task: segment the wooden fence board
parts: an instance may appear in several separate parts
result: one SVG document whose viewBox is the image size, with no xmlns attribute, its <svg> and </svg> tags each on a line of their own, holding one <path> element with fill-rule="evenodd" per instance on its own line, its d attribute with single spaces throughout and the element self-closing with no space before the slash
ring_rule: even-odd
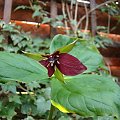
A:
<svg viewBox="0 0 120 120">
<path fill-rule="evenodd" d="M 120 58 L 112 57 L 104 57 L 105 62 L 106 60 L 107 65 L 112 66 L 119 66 L 120 68 Z"/>
<path fill-rule="evenodd" d="M 104 57 L 115 57 L 120 58 L 120 47 L 109 47 L 105 49 L 101 48 L 99 48 L 99 50 Z"/>
<path fill-rule="evenodd" d="M 42 37 L 40 38 L 45 38 L 50 37 L 50 26 L 47 24 L 43 24 L 39 25 L 35 23 L 34 24 L 29 22 L 29 23 L 18 21 L 11 21 L 13 22 L 17 23 L 15 24 L 21 26 L 24 31 L 27 32 L 31 32 L 32 35 Z"/>
<path fill-rule="evenodd" d="M 111 71 L 112 75 L 120 78 L 120 67 L 116 66 L 110 66 Z M 120 80 L 119 79 L 119 81 L 120 81 Z"/>
</svg>

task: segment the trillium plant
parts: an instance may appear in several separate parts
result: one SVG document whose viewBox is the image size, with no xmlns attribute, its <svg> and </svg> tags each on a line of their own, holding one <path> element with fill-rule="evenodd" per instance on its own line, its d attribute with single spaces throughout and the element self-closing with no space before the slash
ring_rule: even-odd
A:
<svg viewBox="0 0 120 120">
<path fill-rule="evenodd" d="M 95 45 L 93 40 L 85 40 L 78 38 L 72 38 L 68 36 L 64 35 L 56 35 L 51 42 L 50 49 L 50 53 L 46 54 L 23 52 L 25 54 L 21 55 L 12 53 L 0 52 L 0 80 L 5 82 L 10 81 L 15 81 L 24 83 L 28 84 L 34 81 L 44 84 L 45 82 L 50 83 L 51 89 L 51 99 L 50 97 L 51 104 L 51 108 L 49 108 L 50 115 L 45 119 L 52 120 L 55 120 L 53 113 L 55 108 L 59 110 L 64 113 L 68 113 L 75 114 L 79 115 L 84 118 L 90 117 L 97 120 L 109 119 L 112 120 L 120 120 L 120 88 L 114 80 L 114 78 L 110 75 L 108 70 L 104 63 L 103 58 L 97 49 Z"/>
</svg>

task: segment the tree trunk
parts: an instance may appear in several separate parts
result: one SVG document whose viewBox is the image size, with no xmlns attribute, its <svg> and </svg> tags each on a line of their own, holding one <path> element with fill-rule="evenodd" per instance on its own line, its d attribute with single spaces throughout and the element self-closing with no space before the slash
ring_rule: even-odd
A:
<svg viewBox="0 0 120 120">
<path fill-rule="evenodd" d="M 12 0 L 5 0 L 4 5 L 4 11 L 3 20 L 6 21 L 4 22 L 8 24 L 10 22 L 11 16 L 12 4 Z"/>
<path fill-rule="evenodd" d="M 56 18 L 57 16 L 57 4 L 55 0 L 51 0 L 50 5 L 50 17 L 52 18 Z M 57 35 L 56 29 L 57 28 L 55 28 L 52 26 L 51 25 L 50 37 L 53 37 L 56 33 Z"/>
<path fill-rule="evenodd" d="M 97 26 L 96 17 L 96 13 L 95 9 L 92 13 L 91 11 L 91 31 L 93 36 L 95 36 L 97 31 Z M 90 0 L 90 9 L 94 9 L 96 6 L 96 1 L 94 0 Z"/>
</svg>

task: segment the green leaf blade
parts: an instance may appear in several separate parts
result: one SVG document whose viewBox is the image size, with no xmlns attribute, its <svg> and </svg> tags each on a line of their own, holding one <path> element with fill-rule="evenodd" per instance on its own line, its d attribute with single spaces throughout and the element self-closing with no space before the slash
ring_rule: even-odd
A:
<svg viewBox="0 0 120 120">
<path fill-rule="evenodd" d="M 99 54 L 101 53 L 97 53 L 99 52 L 95 50 L 95 51 L 90 48 L 87 47 L 87 46 L 80 43 L 78 43 L 73 49 L 70 53 L 72 55 L 79 59 L 87 68 L 87 70 L 83 73 L 88 73 L 94 71 L 96 71 L 99 67 L 100 69 L 101 64 L 103 64 L 103 57 Z"/>
<path fill-rule="evenodd" d="M 104 116 L 106 115 L 120 117 L 120 93 L 119 95 L 120 90 L 119 86 L 113 81 L 112 81 L 110 77 L 105 77 L 98 75 L 82 75 L 78 77 L 80 78 L 68 78 L 64 84 L 56 80 L 53 80 L 52 83 L 52 100 L 59 104 L 65 108 L 69 111 L 73 113 L 76 113 L 80 115 L 85 117 Z"/>
<path fill-rule="evenodd" d="M 65 35 L 63 35 L 59 34 L 55 36 L 52 41 L 50 47 L 50 53 L 52 53 L 58 50 L 66 45 L 70 44 L 70 43 L 74 41 L 71 39 L 69 39 L 71 38 Z"/>
<path fill-rule="evenodd" d="M 34 60 L 33 60 L 22 55 L 15 54 L 11 53 L 4 52 L 0 52 L 0 79 L 3 80 L 14 80 L 24 82 L 30 82 L 36 80 L 40 80 L 40 81 L 44 80 L 43 81 L 48 78 L 46 69 L 44 67 Z"/>
</svg>

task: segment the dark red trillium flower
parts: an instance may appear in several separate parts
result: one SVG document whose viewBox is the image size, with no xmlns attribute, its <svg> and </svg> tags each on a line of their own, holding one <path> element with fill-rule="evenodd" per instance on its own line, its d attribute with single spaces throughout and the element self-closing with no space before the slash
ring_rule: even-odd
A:
<svg viewBox="0 0 120 120">
<path fill-rule="evenodd" d="M 83 65 L 78 59 L 71 55 L 66 53 L 59 53 L 59 51 L 57 51 L 52 54 L 48 55 L 44 55 L 42 56 L 46 58 L 44 59 L 40 61 L 39 61 L 42 65 L 46 67 L 48 71 L 48 76 L 50 77 L 54 74 L 56 67 L 58 68 L 61 73 L 68 76 L 72 76 L 77 75 L 84 72 L 87 68 L 85 68 L 87 67 Z"/>
</svg>

